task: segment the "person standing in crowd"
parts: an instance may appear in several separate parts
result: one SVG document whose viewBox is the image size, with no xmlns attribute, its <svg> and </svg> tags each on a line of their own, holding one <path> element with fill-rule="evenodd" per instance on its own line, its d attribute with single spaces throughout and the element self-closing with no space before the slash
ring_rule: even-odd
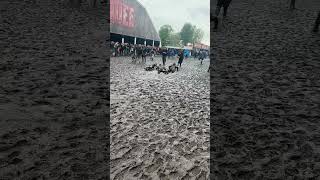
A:
<svg viewBox="0 0 320 180">
<path fill-rule="evenodd" d="M 130 55 L 133 56 L 134 54 L 134 48 L 131 44 L 130 46 Z"/>
<path fill-rule="evenodd" d="M 217 29 L 218 27 L 218 17 L 220 13 L 221 8 L 223 7 L 223 17 L 225 18 L 227 15 L 228 8 L 232 0 L 217 0 L 217 4 L 215 12 L 215 16 L 213 17 L 214 25 L 214 29 Z"/>
<path fill-rule="evenodd" d="M 118 55 L 118 47 L 119 45 L 117 41 L 114 45 L 115 55 L 116 58 Z"/>
<path fill-rule="evenodd" d="M 111 49 L 111 53 L 113 57 L 115 56 L 114 49 L 114 42 L 112 40 L 110 45 Z"/>
<path fill-rule="evenodd" d="M 167 52 L 168 53 L 166 48 L 163 48 L 161 52 L 162 56 L 163 66 L 165 66 L 167 56 Z"/>
<path fill-rule="evenodd" d="M 142 50 L 142 63 L 144 63 L 145 65 L 146 61 L 146 57 L 148 52 L 146 51 L 148 51 L 147 47 L 143 47 Z"/>
<path fill-rule="evenodd" d="M 132 59 L 132 62 L 136 63 L 137 55 L 137 47 L 138 46 L 134 45 L 130 48 L 132 48 L 131 50 L 132 54 L 131 52 Z"/>
<path fill-rule="evenodd" d="M 205 56 L 204 51 L 200 51 L 199 59 L 201 62 L 201 66 L 203 64 L 204 56 Z"/>
<path fill-rule="evenodd" d="M 154 59 L 155 52 L 154 49 L 151 49 L 150 56 L 151 54 L 150 59 L 152 62 Z"/>
<path fill-rule="evenodd" d="M 141 59 L 139 58 L 142 57 L 142 46 L 139 44 L 137 48 L 137 59 Z"/>
<path fill-rule="evenodd" d="M 178 63 L 180 67 L 180 69 L 184 58 L 184 53 L 182 49 L 178 55 L 179 58 Z"/>
<path fill-rule="evenodd" d="M 290 5 L 290 9 L 293 10 L 295 9 L 295 0 L 291 0 Z"/>
<path fill-rule="evenodd" d="M 313 32 L 315 32 L 315 33 L 319 31 L 320 17 L 320 9 L 318 12 L 318 15 L 314 25 Z"/>
</svg>

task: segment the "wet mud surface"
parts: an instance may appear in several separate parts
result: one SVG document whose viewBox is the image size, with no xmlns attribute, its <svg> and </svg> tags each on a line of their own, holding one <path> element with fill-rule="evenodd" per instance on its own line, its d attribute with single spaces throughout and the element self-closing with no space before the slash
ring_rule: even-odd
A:
<svg viewBox="0 0 320 180">
<path fill-rule="evenodd" d="M 108 65 L 105 41 L 107 37 L 105 32 L 107 20 L 104 8 L 93 10 L 84 9 L 80 11 L 72 11 L 56 1 L 43 0 L 39 1 L 25 1 L 5 0 L 0 2 L 1 20 L 0 27 L 1 56 L 0 67 L 0 179 L 4 180 L 21 179 L 106 179 L 108 175 L 108 164 L 106 160 L 105 148 L 107 143 L 106 130 L 106 123 L 108 111 L 107 87 Z"/>
<path fill-rule="evenodd" d="M 213 58 L 211 62 L 214 68 L 211 73 L 211 147 L 212 179 L 320 179 L 320 120 L 320 74 L 320 35 L 311 32 L 319 8 L 319 1 L 312 0 L 308 1 L 297 1 L 297 10 L 288 11 L 288 1 L 251 1 L 245 0 L 243 1 L 233 1 L 229 10 L 229 15 L 222 23 L 217 32 L 212 32 L 211 37 Z M 215 9 L 215 1 L 210 8 Z"/>
<path fill-rule="evenodd" d="M 209 103 L 210 93 L 209 86 L 210 80 L 208 71 L 209 59 L 205 60 L 202 66 L 197 59 L 185 59 L 179 72 L 167 74 L 158 74 L 157 71 L 145 71 L 142 64 L 133 64 L 130 57 L 118 57 L 116 58 L 111 58 L 110 86 L 111 118 L 110 130 L 111 152 L 110 156 L 111 160 L 111 179 L 205 179 L 209 178 Z M 160 56 L 153 61 L 147 59 L 147 64 L 161 63 Z M 177 63 L 177 59 L 167 60 L 167 67 L 173 63 Z"/>
</svg>

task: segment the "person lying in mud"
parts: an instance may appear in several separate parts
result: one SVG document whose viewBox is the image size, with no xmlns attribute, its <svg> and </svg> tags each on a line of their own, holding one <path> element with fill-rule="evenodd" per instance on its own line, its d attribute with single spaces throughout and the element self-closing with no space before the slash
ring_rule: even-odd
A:
<svg viewBox="0 0 320 180">
<path fill-rule="evenodd" d="M 175 65 L 177 64 L 173 63 L 170 67 L 169 65 L 169 70 L 168 71 L 172 73 L 175 73 L 173 72 L 178 71 L 179 67 Z"/>
<path fill-rule="evenodd" d="M 158 74 L 162 73 L 161 72 L 165 74 L 168 74 L 170 72 L 163 66 L 159 66 L 157 70 L 158 70 Z"/>
<path fill-rule="evenodd" d="M 218 27 L 218 17 L 220 13 L 221 8 L 223 7 L 223 17 L 225 18 L 227 15 L 228 8 L 232 0 L 217 0 L 217 4 L 215 12 L 215 16 L 212 18 L 214 22 L 214 29 L 217 29 Z"/>
<path fill-rule="evenodd" d="M 158 65 L 156 64 L 154 64 L 145 68 L 146 71 L 152 71 L 157 69 Z"/>
</svg>

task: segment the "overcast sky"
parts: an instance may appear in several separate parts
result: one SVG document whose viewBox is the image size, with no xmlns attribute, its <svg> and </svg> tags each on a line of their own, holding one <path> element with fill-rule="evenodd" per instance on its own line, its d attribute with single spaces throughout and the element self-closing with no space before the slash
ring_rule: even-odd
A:
<svg viewBox="0 0 320 180">
<path fill-rule="evenodd" d="M 172 26 L 175 32 L 179 32 L 185 23 L 188 22 L 200 28 L 204 31 L 204 36 L 202 42 L 207 45 L 210 45 L 210 0 L 138 0 L 146 9 L 153 22 L 154 25 L 158 32 L 162 25 L 168 24 Z"/>
</svg>

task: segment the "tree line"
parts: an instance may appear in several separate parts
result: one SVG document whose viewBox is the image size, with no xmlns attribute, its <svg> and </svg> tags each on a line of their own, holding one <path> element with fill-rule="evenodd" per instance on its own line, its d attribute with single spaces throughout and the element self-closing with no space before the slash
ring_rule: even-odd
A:
<svg viewBox="0 0 320 180">
<path fill-rule="evenodd" d="M 203 38 L 204 34 L 203 30 L 190 23 L 185 23 L 180 32 L 174 32 L 174 31 L 171 25 L 164 25 L 160 27 L 159 34 L 161 41 L 162 45 L 165 46 L 176 46 L 181 47 L 185 45 L 187 45 L 187 43 L 192 43 L 193 45 L 196 43 L 200 43 Z"/>
</svg>

